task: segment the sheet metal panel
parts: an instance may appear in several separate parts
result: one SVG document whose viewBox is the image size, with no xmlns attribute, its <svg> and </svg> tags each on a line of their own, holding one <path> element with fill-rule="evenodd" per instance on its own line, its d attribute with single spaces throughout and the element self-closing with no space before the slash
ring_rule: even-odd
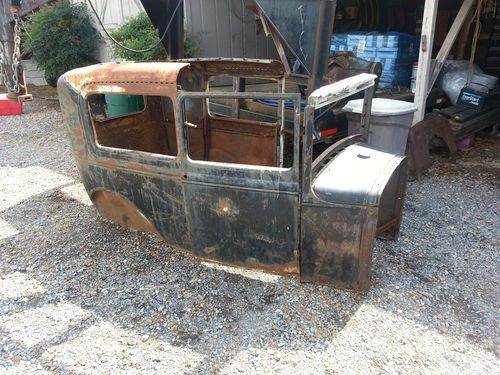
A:
<svg viewBox="0 0 500 375">
<path fill-rule="evenodd" d="M 235 57 L 258 58 L 279 58 L 271 38 L 267 38 L 263 30 L 260 30 L 256 23 L 256 18 L 254 13 L 245 8 L 243 0 L 186 0 L 185 5 L 186 24 L 188 31 L 198 39 L 201 52 L 200 57 Z"/>
<path fill-rule="evenodd" d="M 105 26 L 111 29 L 115 28 L 123 24 L 128 18 L 133 17 L 144 11 L 144 9 L 139 0 L 91 0 L 91 1 Z M 86 3 L 88 0 L 73 0 L 74 3 Z"/>
</svg>

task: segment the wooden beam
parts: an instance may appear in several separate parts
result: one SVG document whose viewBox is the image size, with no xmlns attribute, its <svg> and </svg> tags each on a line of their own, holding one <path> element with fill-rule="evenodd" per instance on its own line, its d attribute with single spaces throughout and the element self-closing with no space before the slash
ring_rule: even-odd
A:
<svg viewBox="0 0 500 375">
<path fill-rule="evenodd" d="M 445 62 L 456 39 L 461 30 L 464 23 L 471 9 L 475 2 L 475 0 L 464 0 L 464 1 L 450 29 L 436 58 L 433 68 L 431 78 L 428 85 L 427 94 L 428 95 L 433 86 L 436 81 L 441 70 Z"/>
<path fill-rule="evenodd" d="M 431 74 L 431 68 L 432 52 L 434 40 L 435 26 L 439 0 L 426 0 L 424 9 L 419 57 L 418 68 L 416 80 L 416 89 L 414 102 L 418 108 L 414 116 L 413 125 L 424 119 L 429 82 L 429 78 Z"/>
</svg>

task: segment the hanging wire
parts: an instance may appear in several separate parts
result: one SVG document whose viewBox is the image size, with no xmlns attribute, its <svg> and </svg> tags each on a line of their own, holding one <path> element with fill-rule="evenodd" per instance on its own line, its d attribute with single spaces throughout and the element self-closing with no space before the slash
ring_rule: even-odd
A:
<svg viewBox="0 0 500 375">
<path fill-rule="evenodd" d="M 123 49 L 135 53 L 140 53 L 149 52 L 153 50 L 162 43 L 166 36 L 168 31 L 181 4 L 183 4 L 183 0 L 179 0 L 178 4 L 174 10 L 170 19 L 166 27 L 162 36 L 158 42 L 149 48 L 136 50 L 126 46 L 122 44 L 109 34 L 99 16 L 91 1 L 92 0 L 87 0 L 89 5 L 98 21 L 105 34 L 117 45 Z"/>
</svg>

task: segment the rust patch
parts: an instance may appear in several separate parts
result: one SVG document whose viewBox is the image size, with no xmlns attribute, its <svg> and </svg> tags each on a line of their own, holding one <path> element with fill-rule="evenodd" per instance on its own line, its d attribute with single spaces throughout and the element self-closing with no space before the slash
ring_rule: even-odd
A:
<svg viewBox="0 0 500 375">
<path fill-rule="evenodd" d="M 159 62 L 136 63 L 132 62 L 122 62 L 118 63 L 111 63 L 99 64 L 76 69 L 65 74 L 66 81 L 78 91 L 86 94 L 104 89 L 111 91 L 118 88 L 126 91 L 131 94 L 162 95 L 169 92 L 173 97 L 177 92 L 177 77 L 182 69 L 188 66 L 188 63 L 168 62 L 163 63 Z"/>
<path fill-rule="evenodd" d="M 277 160 L 276 149 L 278 142 L 278 129 L 276 125 L 272 124 L 248 120 L 237 119 L 237 120 L 218 117 L 209 117 L 209 141 L 208 160 L 211 161 L 264 166 L 277 166 Z"/>
<path fill-rule="evenodd" d="M 99 165 L 103 167 L 111 169 L 115 169 L 119 167 L 119 164 L 117 160 L 113 159 L 105 159 L 99 161 Z"/>
<path fill-rule="evenodd" d="M 229 198 L 220 198 L 218 202 L 216 211 L 219 216 L 227 217 L 231 217 L 235 216 L 239 214 L 239 210 Z"/>
<path fill-rule="evenodd" d="M 91 199 L 98 210 L 101 216 L 119 225 L 134 231 L 145 231 L 160 234 L 154 226 L 137 207 L 127 200 L 111 192 L 101 190 L 93 193 Z"/>
<path fill-rule="evenodd" d="M 294 275 L 298 275 L 300 271 L 298 262 L 291 262 L 293 263 L 288 263 L 281 265 L 267 265 L 259 264 L 257 268 L 262 269 L 268 272 L 277 274 Z"/>
<path fill-rule="evenodd" d="M 131 164 L 127 164 L 126 167 L 128 169 L 138 171 L 144 171 L 149 170 L 146 167 L 140 164 L 133 163 Z"/>
<path fill-rule="evenodd" d="M 78 159 L 84 158 L 85 154 L 85 152 L 81 150 L 75 150 L 73 153 L 74 157 Z"/>
</svg>

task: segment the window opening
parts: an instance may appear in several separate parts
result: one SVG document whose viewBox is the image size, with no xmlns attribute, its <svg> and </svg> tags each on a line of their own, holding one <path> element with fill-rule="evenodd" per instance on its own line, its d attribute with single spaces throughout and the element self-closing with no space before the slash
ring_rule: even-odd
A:
<svg viewBox="0 0 500 375">
<path fill-rule="evenodd" d="M 185 98 L 183 105 L 184 117 L 188 148 L 188 155 L 191 160 L 221 162 L 225 163 L 288 168 L 292 167 L 293 163 L 294 134 L 293 127 L 282 129 L 280 119 L 281 115 L 279 106 L 268 106 L 267 111 L 273 117 L 275 121 L 263 121 L 259 115 L 242 117 L 228 113 L 224 115 L 208 111 L 208 107 L 214 98 L 208 96 L 203 99 Z M 253 101 L 257 103 L 258 97 L 242 99 L 246 101 Z M 188 105 L 192 101 L 197 101 L 197 105 Z M 236 99 L 228 99 L 232 102 Z M 192 119 L 197 119 L 194 123 Z"/>
<path fill-rule="evenodd" d="M 102 146 L 128 150 L 132 150 L 173 156 L 177 156 L 177 146 L 175 125 L 174 106 L 170 97 L 115 94 L 96 94 L 90 96 L 88 100 L 90 113 L 93 123 L 97 143 Z"/>
</svg>

